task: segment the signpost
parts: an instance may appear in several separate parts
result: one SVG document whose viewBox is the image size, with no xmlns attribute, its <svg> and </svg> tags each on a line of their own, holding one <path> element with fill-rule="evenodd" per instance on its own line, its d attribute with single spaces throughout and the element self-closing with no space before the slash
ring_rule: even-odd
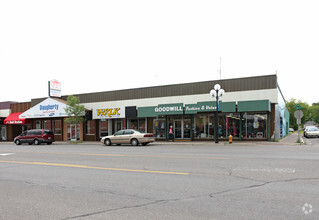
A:
<svg viewBox="0 0 319 220">
<path fill-rule="evenodd" d="M 298 105 L 294 108 L 299 110 L 295 111 L 294 115 L 297 121 L 298 127 L 298 143 L 302 142 L 301 141 L 300 136 L 300 129 L 301 119 L 304 115 L 302 111 L 301 112 L 302 107 L 299 105 Z"/>
</svg>

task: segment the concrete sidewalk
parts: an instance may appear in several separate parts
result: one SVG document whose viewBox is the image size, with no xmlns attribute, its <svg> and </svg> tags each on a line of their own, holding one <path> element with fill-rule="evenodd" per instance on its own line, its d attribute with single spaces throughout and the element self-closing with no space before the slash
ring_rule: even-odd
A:
<svg viewBox="0 0 319 220">
<path fill-rule="evenodd" d="M 297 133 L 293 133 L 288 135 L 284 138 L 276 142 L 260 141 L 233 141 L 232 145 L 243 145 L 243 146 L 247 145 L 251 146 L 264 145 L 302 145 L 304 144 L 303 137 L 301 137 L 302 143 L 303 144 L 297 143 L 298 136 Z M 166 145 L 170 144 L 179 145 L 216 145 L 216 146 L 221 145 L 228 145 L 230 144 L 226 141 L 221 141 L 217 144 L 212 140 L 213 141 L 179 141 L 171 142 L 161 141 L 157 141 L 152 144 L 161 145 Z M 103 144 L 99 141 L 93 141 L 73 142 L 69 142 L 57 141 L 53 143 L 56 145 L 101 145 Z M 13 145 L 13 142 L 0 142 L 0 144 L 5 144 L 12 143 Z"/>
<path fill-rule="evenodd" d="M 283 145 L 302 145 L 304 144 L 303 137 L 301 137 L 302 143 L 303 144 L 297 143 L 298 135 L 295 133 L 287 135 L 285 138 L 275 142 L 271 141 L 270 142 L 266 141 L 233 141 L 232 145 Z M 226 145 L 230 144 L 226 141 L 221 141 L 217 144 L 212 140 L 213 141 L 174 141 L 176 142 L 157 141 L 152 144 L 161 145 L 173 144 L 175 145 Z M 64 142 L 55 142 L 55 144 L 78 144 L 97 145 L 102 145 L 102 143 L 98 141 L 94 142 L 85 141 L 83 142 L 76 143 Z"/>
</svg>

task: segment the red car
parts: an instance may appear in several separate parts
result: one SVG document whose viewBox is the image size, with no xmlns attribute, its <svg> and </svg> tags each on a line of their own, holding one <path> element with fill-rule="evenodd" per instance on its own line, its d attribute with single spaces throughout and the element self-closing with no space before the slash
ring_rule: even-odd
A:
<svg viewBox="0 0 319 220">
<path fill-rule="evenodd" d="M 14 143 L 17 145 L 19 145 L 23 143 L 28 143 L 29 145 L 33 144 L 38 145 L 42 143 L 47 143 L 48 145 L 52 144 L 55 140 L 53 131 L 44 129 L 37 129 L 33 130 L 28 130 L 24 132 L 20 135 L 14 138 Z"/>
</svg>

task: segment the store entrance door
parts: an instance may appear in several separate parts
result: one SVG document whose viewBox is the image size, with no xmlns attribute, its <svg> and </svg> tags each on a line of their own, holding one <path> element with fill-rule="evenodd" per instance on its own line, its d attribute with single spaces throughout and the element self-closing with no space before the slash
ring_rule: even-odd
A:
<svg viewBox="0 0 319 220">
<path fill-rule="evenodd" d="M 175 120 L 174 123 L 174 134 L 176 139 L 180 139 L 183 138 L 182 135 L 182 120 Z"/>
<path fill-rule="evenodd" d="M 0 136 L 0 141 L 6 141 L 6 127 L 4 126 L 0 126 L 1 130 L 0 128 L 1 135 Z"/>
<path fill-rule="evenodd" d="M 188 139 L 190 138 L 191 120 L 189 119 L 177 119 L 175 120 L 174 121 L 174 130 L 175 138 L 178 139 Z"/>
<path fill-rule="evenodd" d="M 191 120 L 189 119 L 184 119 L 183 122 L 183 138 L 188 139 L 190 139 L 191 123 Z"/>
<path fill-rule="evenodd" d="M 79 140 L 80 140 L 80 124 L 68 124 L 67 127 L 67 137 L 68 141 Z"/>
<path fill-rule="evenodd" d="M 112 134 L 113 134 L 118 131 L 122 129 L 122 120 L 120 119 L 116 119 L 112 120 Z"/>
</svg>

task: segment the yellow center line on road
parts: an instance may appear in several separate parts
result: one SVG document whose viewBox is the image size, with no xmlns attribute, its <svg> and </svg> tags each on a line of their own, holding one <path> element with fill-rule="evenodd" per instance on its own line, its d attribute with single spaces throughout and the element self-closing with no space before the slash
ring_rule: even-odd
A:
<svg viewBox="0 0 319 220">
<path fill-rule="evenodd" d="M 22 164 L 33 165 L 53 166 L 60 167 L 65 167 L 80 168 L 91 169 L 104 170 L 119 171 L 134 172 L 147 173 L 164 174 L 183 175 L 189 175 L 189 173 L 181 172 L 160 171 L 148 170 L 127 169 L 116 168 L 112 168 L 98 167 L 82 165 L 70 164 L 51 163 L 39 162 L 31 162 L 11 161 L 0 161 L 0 163 Z"/>
</svg>

